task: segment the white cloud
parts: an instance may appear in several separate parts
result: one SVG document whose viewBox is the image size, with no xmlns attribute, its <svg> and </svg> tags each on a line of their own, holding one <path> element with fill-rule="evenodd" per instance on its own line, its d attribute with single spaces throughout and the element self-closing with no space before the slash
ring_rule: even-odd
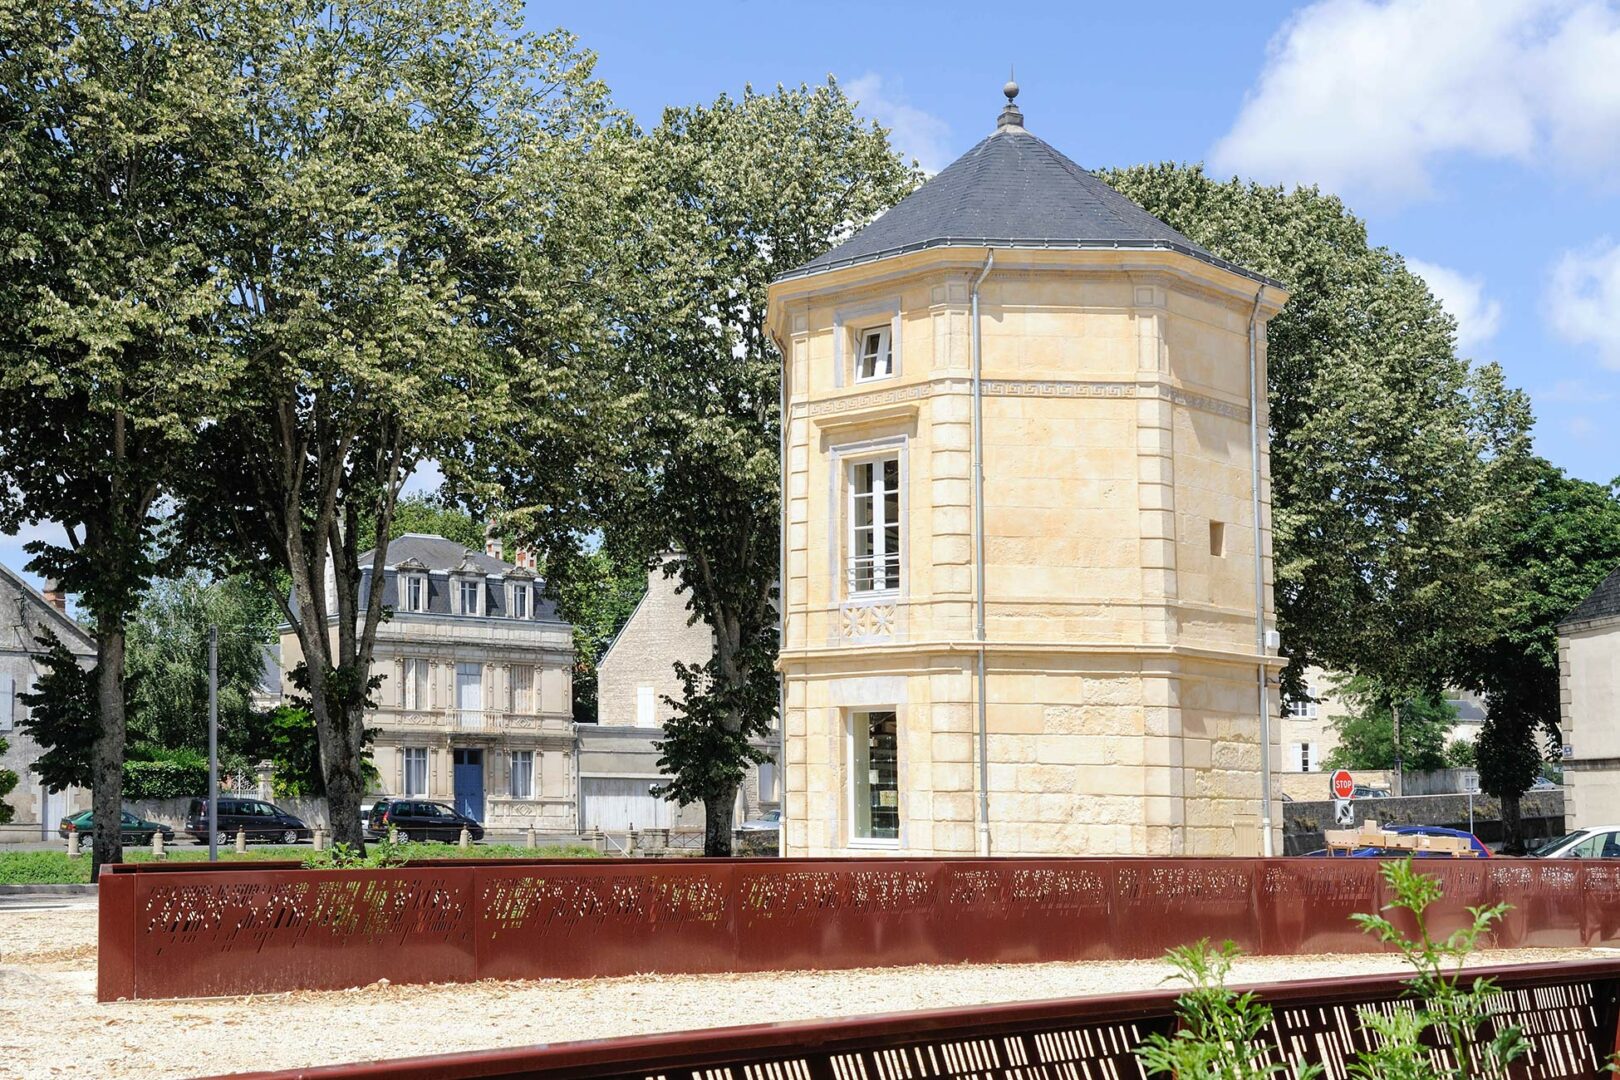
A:
<svg viewBox="0 0 1620 1080">
<path fill-rule="evenodd" d="M 1544 303 L 1544 315 L 1557 336 L 1571 343 L 1596 347 L 1605 366 L 1620 370 L 1620 244 L 1606 238 L 1587 250 L 1565 252 L 1553 270 Z"/>
<path fill-rule="evenodd" d="M 1605 402 L 1612 399 L 1613 395 L 1607 391 L 1602 390 L 1581 379 L 1561 379 L 1549 387 L 1535 392 L 1534 396 L 1537 401 L 1561 404 L 1581 404 Z"/>
<path fill-rule="evenodd" d="M 1266 64 L 1231 129 L 1210 151 L 1215 167 L 1288 183 L 1318 183 L 1331 190 L 1358 190 L 1389 197 L 1423 195 L 1437 160 L 1454 154 L 1548 164 L 1581 174 L 1600 175 L 1620 160 L 1620 9 L 1608 0 L 1323 0 L 1290 17 L 1270 43 Z"/>
<path fill-rule="evenodd" d="M 869 72 L 843 84 L 844 91 L 857 103 L 857 111 L 889 129 L 892 146 L 907 158 L 913 158 L 931 175 L 949 164 L 949 125 L 939 117 L 908 103 L 898 81 L 886 86 L 883 76 Z"/>
<path fill-rule="evenodd" d="M 1500 326 L 1501 304 L 1485 296 L 1483 278 L 1466 275 L 1459 271 L 1407 257 L 1406 262 L 1409 269 L 1423 279 L 1448 313 L 1455 319 L 1458 325 L 1457 343 L 1460 351 L 1466 352 L 1492 338 Z"/>
</svg>

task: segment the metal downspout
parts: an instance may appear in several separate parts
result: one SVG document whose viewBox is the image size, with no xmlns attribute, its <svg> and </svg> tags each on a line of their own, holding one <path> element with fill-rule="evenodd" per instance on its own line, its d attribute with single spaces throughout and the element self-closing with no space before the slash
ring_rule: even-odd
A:
<svg viewBox="0 0 1620 1080">
<path fill-rule="evenodd" d="M 986 616 L 985 554 L 981 345 L 979 289 L 993 268 L 994 254 L 991 250 L 981 272 L 971 288 L 971 349 L 973 420 L 974 541 L 973 545 L 975 569 L 975 636 L 977 644 L 977 732 L 979 768 L 979 852 L 982 857 L 991 854 L 991 837 L 989 819 L 987 739 Z"/>
<path fill-rule="evenodd" d="M 1274 856 L 1271 802 L 1270 727 L 1267 676 L 1267 666 L 1263 658 L 1266 652 L 1264 586 L 1263 581 L 1263 541 L 1260 486 L 1260 390 L 1258 381 L 1257 334 L 1258 315 L 1265 289 L 1263 284 L 1257 292 L 1248 326 L 1252 512 L 1256 653 L 1262 657 L 1257 666 L 1257 681 L 1262 784 L 1261 803 L 1262 854 L 1266 857 Z"/>
<path fill-rule="evenodd" d="M 779 381 L 779 470 L 780 488 L 779 537 L 779 561 L 777 587 L 778 673 L 778 742 L 775 773 L 780 827 L 778 847 L 778 857 L 786 857 L 786 787 L 787 765 L 786 710 L 787 701 L 785 672 L 780 661 L 780 653 L 784 643 L 785 630 L 788 492 L 787 488 L 788 374 L 790 367 L 789 355 L 773 331 L 770 336 L 782 359 L 782 375 Z"/>
</svg>

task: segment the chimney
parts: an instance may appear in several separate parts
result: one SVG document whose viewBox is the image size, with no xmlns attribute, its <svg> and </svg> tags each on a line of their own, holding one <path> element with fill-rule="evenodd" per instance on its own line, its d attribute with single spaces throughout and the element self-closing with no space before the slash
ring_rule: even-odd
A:
<svg viewBox="0 0 1620 1080">
<path fill-rule="evenodd" d="M 498 560 L 502 558 L 502 542 L 496 533 L 497 525 L 496 519 L 492 518 L 486 522 L 485 531 L 486 539 L 485 554 Z"/>
<path fill-rule="evenodd" d="M 533 570 L 537 569 L 537 560 L 532 552 L 524 548 L 519 548 L 514 551 L 513 559 L 514 565 Z"/>
<path fill-rule="evenodd" d="M 58 581 L 48 580 L 45 584 L 43 591 L 44 598 L 59 611 L 65 614 L 67 609 L 67 595 L 62 590 Z"/>
</svg>

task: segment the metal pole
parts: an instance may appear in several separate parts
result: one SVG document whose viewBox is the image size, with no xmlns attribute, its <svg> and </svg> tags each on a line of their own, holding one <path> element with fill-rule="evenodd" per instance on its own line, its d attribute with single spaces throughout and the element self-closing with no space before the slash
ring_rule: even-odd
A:
<svg viewBox="0 0 1620 1080">
<path fill-rule="evenodd" d="M 208 736 L 208 766 L 209 770 L 208 793 L 209 862 L 218 861 L 218 763 L 217 740 L 217 659 L 218 629 L 216 625 L 209 628 L 209 713 Z"/>
<path fill-rule="evenodd" d="M 971 380 L 973 417 L 972 464 L 974 520 L 975 604 L 975 636 L 977 644 L 976 678 L 979 809 L 978 817 L 979 855 L 988 857 L 991 853 L 991 836 L 989 820 L 987 722 L 985 529 L 984 518 L 982 372 L 982 347 L 979 302 L 980 287 L 994 266 L 994 251 L 989 251 L 983 268 L 971 288 Z"/>
<path fill-rule="evenodd" d="M 1392 734 L 1394 761 L 1392 792 L 1393 796 L 1400 797 L 1404 795 L 1404 786 L 1401 735 L 1401 705 L 1397 702 L 1392 705 Z"/>
<path fill-rule="evenodd" d="M 1260 419 L 1263 399 L 1259 375 L 1257 339 L 1258 317 L 1265 289 L 1262 285 L 1256 293 L 1248 327 L 1251 469 L 1251 511 L 1253 535 L 1253 558 L 1256 652 L 1261 658 L 1257 668 L 1258 727 L 1262 787 L 1260 803 L 1262 856 L 1270 857 L 1274 854 L 1271 790 L 1270 725 L 1267 677 L 1265 618 L 1266 611 L 1263 568 L 1264 550 L 1262 527 Z"/>
</svg>

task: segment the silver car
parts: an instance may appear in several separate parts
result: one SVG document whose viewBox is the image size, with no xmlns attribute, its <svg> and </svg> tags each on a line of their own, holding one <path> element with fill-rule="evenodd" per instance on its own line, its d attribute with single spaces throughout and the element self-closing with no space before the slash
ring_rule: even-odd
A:
<svg viewBox="0 0 1620 1080">
<path fill-rule="evenodd" d="M 748 832 L 779 831 L 781 826 L 781 809 L 768 811 L 759 818 L 746 820 L 738 826 L 738 831 Z"/>
<path fill-rule="evenodd" d="M 1548 841 L 1532 849 L 1528 853 L 1531 857 L 1548 858 L 1620 858 L 1620 825 L 1599 825 L 1585 828 Z"/>
</svg>

